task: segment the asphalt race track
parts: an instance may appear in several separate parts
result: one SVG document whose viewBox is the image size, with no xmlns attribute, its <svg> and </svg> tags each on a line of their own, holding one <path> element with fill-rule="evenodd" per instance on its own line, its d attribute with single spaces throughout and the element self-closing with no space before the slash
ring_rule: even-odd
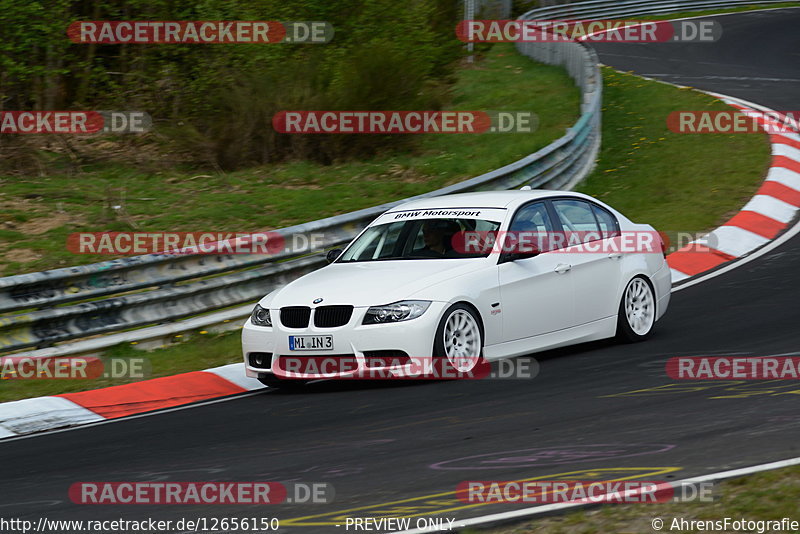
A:
<svg viewBox="0 0 800 534">
<path fill-rule="evenodd" d="M 28 519 L 127 519 L 199 517 L 276 517 L 307 532 L 335 532 L 346 516 L 396 517 L 401 516 L 471 517 L 519 507 L 514 505 L 466 505 L 451 495 L 460 481 L 563 477 L 582 480 L 627 477 L 648 480 L 670 480 L 800 456 L 800 385 L 796 382 L 672 382 L 664 372 L 666 358 L 684 355 L 773 355 L 800 352 L 800 237 L 796 237 L 762 257 L 722 275 L 675 293 L 670 309 L 650 341 L 632 346 L 601 342 L 538 355 L 540 373 L 532 380 L 471 380 L 414 384 L 318 383 L 300 395 L 266 391 L 225 401 L 111 423 L 1 443 L 0 516 Z M 604 45 L 597 47 L 604 64 L 746 99 L 779 110 L 800 110 L 800 8 L 718 17 L 724 28 L 723 40 L 713 44 Z M 81 506 L 69 502 L 67 488 L 77 481 L 151 481 L 300 481 L 333 483 L 337 495 L 334 504 L 259 506 Z"/>
</svg>

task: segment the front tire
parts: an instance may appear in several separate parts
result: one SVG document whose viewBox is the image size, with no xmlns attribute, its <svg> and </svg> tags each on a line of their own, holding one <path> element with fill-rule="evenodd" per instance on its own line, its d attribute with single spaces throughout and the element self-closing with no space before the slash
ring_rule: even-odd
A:
<svg viewBox="0 0 800 534">
<path fill-rule="evenodd" d="M 442 318 L 437 328 L 434 341 L 434 358 L 446 357 L 449 365 L 455 370 L 461 373 L 469 372 L 482 362 L 483 334 L 481 324 L 472 308 L 464 304 L 458 303 L 447 309 Z"/>
<path fill-rule="evenodd" d="M 629 281 L 622 295 L 618 313 L 617 338 L 624 342 L 637 342 L 645 340 L 652 335 L 656 316 L 656 302 L 652 285 L 642 276 L 637 276 Z"/>
</svg>

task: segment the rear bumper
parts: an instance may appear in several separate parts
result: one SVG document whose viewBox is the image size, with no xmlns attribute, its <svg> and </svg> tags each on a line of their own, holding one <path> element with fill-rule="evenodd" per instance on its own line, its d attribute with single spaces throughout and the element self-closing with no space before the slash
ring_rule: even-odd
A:
<svg viewBox="0 0 800 534">
<path fill-rule="evenodd" d="M 666 311 L 670 302 L 672 286 L 671 270 L 665 260 L 661 269 L 653 275 L 652 280 L 655 289 L 657 301 L 656 306 L 656 320 L 660 319 Z"/>
</svg>

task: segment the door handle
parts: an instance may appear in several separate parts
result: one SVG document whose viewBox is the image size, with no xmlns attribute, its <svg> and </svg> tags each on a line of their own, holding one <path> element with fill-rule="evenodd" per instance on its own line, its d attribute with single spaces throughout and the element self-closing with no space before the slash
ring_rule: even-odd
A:
<svg viewBox="0 0 800 534">
<path fill-rule="evenodd" d="M 559 264 L 555 267 L 554 271 L 559 274 L 563 274 L 571 270 L 572 266 L 567 264 Z"/>
<path fill-rule="evenodd" d="M 608 258 L 613 259 L 619 259 L 622 257 L 622 253 L 620 252 L 613 252 L 608 254 Z"/>
</svg>

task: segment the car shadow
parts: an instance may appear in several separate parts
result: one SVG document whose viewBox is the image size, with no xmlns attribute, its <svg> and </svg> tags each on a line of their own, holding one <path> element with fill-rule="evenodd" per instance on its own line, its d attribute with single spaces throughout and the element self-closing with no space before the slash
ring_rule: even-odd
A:
<svg viewBox="0 0 800 534">
<path fill-rule="evenodd" d="M 439 378 L 425 379 L 406 379 L 345 379 L 341 380 L 329 379 L 314 380 L 304 385 L 284 389 L 280 388 L 267 389 L 271 394 L 290 395 L 314 395 L 393 388 L 408 388 L 421 387 L 450 382 L 463 382 L 469 379 L 443 379 Z M 579 355 L 608 348 L 619 344 L 613 339 L 604 339 L 545 351 L 492 362 L 492 372 L 497 373 L 511 362 L 520 369 L 532 369 L 540 362 L 560 358 Z M 484 380 L 502 380 L 502 378 L 485 377 L 473 380 L 477 382 Z M 529 379 L 536 379 L 535 375 Z M 505 373 L 509 372 L 506 368 Z"/>
</svg>

